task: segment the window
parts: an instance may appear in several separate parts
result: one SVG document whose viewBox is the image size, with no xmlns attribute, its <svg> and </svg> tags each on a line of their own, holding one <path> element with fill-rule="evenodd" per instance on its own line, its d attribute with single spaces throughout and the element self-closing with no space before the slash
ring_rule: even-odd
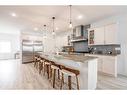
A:
<svg viewBox="0 0 127 95">
<path fill-rule="evenodd" d="M 0 41 L 0 53 L 11 53 L 11 42 L 9 41 Z"/>
</svg>

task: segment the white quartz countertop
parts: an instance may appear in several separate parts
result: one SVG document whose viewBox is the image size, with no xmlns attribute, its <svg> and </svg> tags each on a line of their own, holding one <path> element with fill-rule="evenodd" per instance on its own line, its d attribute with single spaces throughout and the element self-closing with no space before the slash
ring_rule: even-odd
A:
<svg viewBox="0 0 127 95">
<path fill-rule="evenodd" d="M 84 62 L 92 60 L 97 58 L 98 57 L 90 56 L 78 55 L 61 55 L 64 56 L 65 59 L 69 59 L 74 61 L 84 63 Z"/>
<path fill-rule="evenodd" d="M 64 65 L 74 69 L 75 68 L 76 69 L 80 69 L 82 64 L 85 63 L 86 63 L 91 60 L 98 58 L 96 57 L 87 56 L 79 55 L 60 55 L 48 54 L 44 54 L 40 53 L 39 55 L 42 57 L 54 62 L 58 64 Z"/>
</svg>

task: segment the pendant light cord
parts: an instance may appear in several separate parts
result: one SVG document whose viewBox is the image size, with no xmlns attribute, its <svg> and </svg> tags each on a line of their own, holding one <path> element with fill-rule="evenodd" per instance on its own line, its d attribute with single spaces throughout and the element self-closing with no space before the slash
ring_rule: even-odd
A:
<svg viewBox="0 0 127 95">
<path fill-rule="evenodd" d="M 72 5 L 68 5 L 70 6 L 70 23 L 72 23 L 71 19 L 72 21 L 72 8 L 71 10 Z"/>
<path fill-rule="evenodd" d="M 44 36 L 46 36 L 46 25 L 44 25 L 44 32 L 45 30 Z"/>
</svg>

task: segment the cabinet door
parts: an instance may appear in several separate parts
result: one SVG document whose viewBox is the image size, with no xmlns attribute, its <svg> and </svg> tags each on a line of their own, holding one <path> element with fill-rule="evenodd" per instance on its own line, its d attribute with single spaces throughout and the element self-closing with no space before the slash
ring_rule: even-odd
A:
<svg viewBox="0 0 127 95">
<path fill-rule="evenodd" d="M 100 28 L 95 28 L 94 35 L 95 38 L 94 39 L 95 42 L 93 43 L 96 45 L 100 45 L 104 44 L 104 27 L 98 27 Z"/>
<path fill-rule="evenodd" d="M 103 59 L 101 56 L 98 56 L 98 71 L 102 72 Z"/>
<path fill-rule="evenodd" d="M 103 56 L 103 61 L 102 72 L 113 75 L 113 76 L 117 76 L 117 63 L 116 65 L 117 61 L 116 63 L 116 58 L 111 56 Z"/>
<path fill-rule="evenodd" d="M 113 24 L 105 26 L 105 44 L 117 44 L 117 24 Z"/>
<path fill-rule="evenodd" d="M 88 30 L 88 44 L 90 45 L 94 45 L 94 29 L 90 29 L 92 30 Z"/>
</svg>

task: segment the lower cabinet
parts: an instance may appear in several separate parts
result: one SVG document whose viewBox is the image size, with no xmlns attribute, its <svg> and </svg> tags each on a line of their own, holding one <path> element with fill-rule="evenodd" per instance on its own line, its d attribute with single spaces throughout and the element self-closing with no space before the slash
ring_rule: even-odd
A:
<svg viewBox="0 0 127 95">
<path fill-rule="evenodd" d="M 102 56 L 97 56 L 98 58 L 98 71 L 102 71 L 103 68 L 102 67 L 103 60 Z"/>
<path fill-rule="evenodd" d="M 111 75 L 115 77 L 117 77 L 117 56 L 110 56 L 100 55 L 90 54 L 85 55 L 88 56 L 94 56 L 98 57 L 98 71 L 103 73 Z"/>
<path fill-rule="evenodd" d="M 117 57 L 115 56 L 103 56 L 103 60 L 102 65 L 103 63 L 102 68 L 102 72 L 109 74 L 110 74 L 116 77 L 117 75 Z"/>
</svg>

